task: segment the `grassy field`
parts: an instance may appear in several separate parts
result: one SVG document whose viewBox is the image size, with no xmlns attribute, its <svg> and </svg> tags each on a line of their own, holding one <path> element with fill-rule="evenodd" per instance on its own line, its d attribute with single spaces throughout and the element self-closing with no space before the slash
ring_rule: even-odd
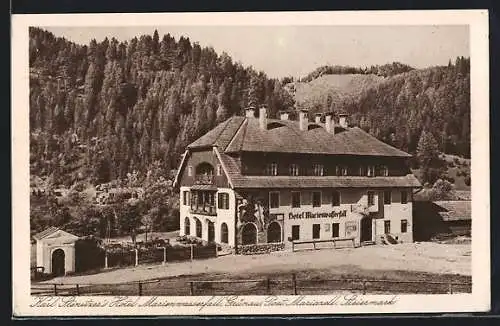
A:
<svg viewBox="0 0 500 326">
<path fill-rule="evenodd" d="M 78 295 L 121 295 L 172 296 L 203 295 L 254 295 L 327 294 L 343 292 L 356 292 L 372 294 L 393 293 L 409 294 L 446 293 L 450 292 L 450 285 L 453 292 L 467 293 L 471 291 L 471 277 L 457 274 L 440 274 L 394 270 L 375 270 L 364 269 L 351 265 L 340 265 L 335 269 L 309 270 L 296 270 L 293 274 L 288 272 L 272 273 L 245 273 L 236 275 L 224 273 L 206 273 L 195 275 L 184 275 L 159 279 L 139 285 L 138 283 L 114 284 L 79 285 Z M 59 286 L 59 294 L 74 295 L 77 287 L 70 285 Z M 46 285 L 42 287 L 34 287 L 36 291 L 53 294 L 53 285 Z"/>
<path fill-rule="evenodd" d="M 289 292 L 292 286 L 290 282 L 292 273 L 297 275 L 298 287 L 305 291 L 333 291 L 360 286 L 359 282 L 341 282 L 333 280 L 347 278 L 376 280 L 385 282 L 370 284 L 371 289 L 380 291 L 390 289 L 404 293 L 424 292 L 426 288 L 440 294 L 448 285 L 437 285 L 433 286 L 417 283 L 392 283 L 387 281 L 459 282 L 463 283 L 471 281 L 471 252 L 470 243 L 460 244 L 442 244 L 426 242 L 394 245 L 377 245 L 358 248 L 307 250 L 296 252 L 286 251 L 263 255 L 248 256 L 232 255 L 190 262 L 167 263 L 166 265 L 148 265 L 110 270 L 95 274 L 61 277 L 36 284 L 33 287 L 45 286 L 50 288 L 51 284 L 65 284 L 71 288 L 76 284 L 82 285 L 81 291 L 125 294 L 139 290 L 136 281 L 159 280 L 159 282 L 142 285 L 143 294 L 184 295 L 191 290 L 189 282 L 203 281 L 240 280 L 257 279 L 257 281 L 234 284 L 226 283 L 194 283 L 201 286 L 204 294 L 215 292 L 240 293 L 250 293 L 267 291 L 267 287 L 263 287 L 267 278 L 271 279 L 271 288 L 278 293 Z"/>
</svg>

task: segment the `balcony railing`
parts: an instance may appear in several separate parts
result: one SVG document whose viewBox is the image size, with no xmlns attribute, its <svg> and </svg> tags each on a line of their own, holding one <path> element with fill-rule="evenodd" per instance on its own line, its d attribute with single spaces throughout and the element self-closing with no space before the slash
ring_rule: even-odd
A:
<svg viewBox="0 0 500 326">
<path fill-rule="evenodd" d="M 213 216 L 217 215 L 216 208 L 215 206 L 211 206 L 205 205 L 207 206 L 191 206 L 190 211 L 191 213 L 196 214 L 209 215 L 213 215 Z"/>
<path fill-rule="evenodd" d="M 214 183 L 214 175 L 196 175 L 195 178 L 195 184 L 204 185 L 213 185 Z"/>
</svg>

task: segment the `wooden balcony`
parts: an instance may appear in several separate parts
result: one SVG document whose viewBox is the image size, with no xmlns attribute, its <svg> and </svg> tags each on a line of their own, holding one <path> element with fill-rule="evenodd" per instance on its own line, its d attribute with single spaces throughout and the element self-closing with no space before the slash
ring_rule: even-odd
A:
<svg viewBox="0 0 500 326">
<path fill-rule="evenodd" d="M 191 206 L 190 211 L 190 213 L 194 214 L 207 215 L 212 216 L 216 216 L 217 214 L 216 207 L 214 206 L 204 205 L 206 206 Z"/>
<path fill-rule="evenodd" d="M 196 175 L 195 177 L 195 181 L 194 183 L 198 185 L 212 185 L 216 182 L 215 181 L 214 175 Z"/>
</svg>

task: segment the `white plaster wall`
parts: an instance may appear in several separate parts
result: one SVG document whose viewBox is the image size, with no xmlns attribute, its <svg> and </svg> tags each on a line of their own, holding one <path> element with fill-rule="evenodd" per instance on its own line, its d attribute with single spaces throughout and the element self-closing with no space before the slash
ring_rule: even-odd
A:
<svg viewBox="0 0 500 326">
<path fill-rule="evenodd" d="M 233 248 L 235 244 L 235 236 L 236 206 L 235 202 L 236 202 L 235 194 L 233 190 L 229 188 L 219 188 L 216 195 L 216 207 L 218 207 L 218 193 L 220 192 L 229 193 L 229 209 L 221 209 L 217 208 L 217 217 L 215 225 L 215 241 L 220 243 L 221 237 L 221 227 L 222 223 L 226 223 L 228 227 L 228 244 Z"/>
<path fill-rule="evenodd" d="M 185 226 L 185 217 L 188 217 L 190 221 L 190 236 L 196 236 L 196 226 L 194 217 L 198 218 L 202 223 L 202 240 L 208 240 L 208 225 L 207 220 L 215 220 L 214 227 L 215 242 L 220 243 L 221 241 L 221 227 L 222 223 L 226 223 L 228 227 L 228 244 L 231 246 L 235 246 L 235 194 L 233 190 L 229 188 L 219 188 L 215 196 L 215 201 L 217 216 L 204 217 L 202 214 L 195 214 L 193 217 L 190 212 L 190 205 L 183 205 L 183 191 L 189 191 L 190 187 L 180 187 L 180 229 L 179 234 L 184 236 Z M 229 209 L 218 209 L 218 193 L 220 192 L 229 193 Z"/>
<path fill-rule="evenodd" d="M 38 240 L 36 242 L 36 255 L 37 267 L 40 266 L 44 266 L 44 261 L 43 246 L 42 241 Z"/>
<path fill-rule="evenodd" d="M 270 213 L 280 213 L 284 214 L 284 240 L 288 242 L 288 238 L 292 236 L 292 225 L 300 225 L 300 240 L 311 240 L 313 235 L 313 224 L 320 224 L 320 239 L 332 239 L 332 223 L 339 223 L 339 237 L 342 238 L 346 237 L 345 221 L 351 221 L 357 225 L 357 229 L 356 242 L 359 242 L 360 227 L 359 222 L 359 215 L 351 213 L 351 205 L 362 204 L 366 204 L 368 200 L 366 190 L 340 190 L 340 206 L 332 206 L 330 194 L 332 190 L 322 191 L 322 206 L 313 208 L 312 203 L 305 203 L 302 199 L 301 207 L 293 209 L 289 200 L 290 205 L 284 205 L 276 209 L 270 209 Z M 347 211 L 346 217 L 323 218 L 299 219 L 290 219 L 288 214 L 292 213 L 294 214 L 304 212 L 320 213 L 341 212 L 345 210 Z M 281 190 L 279 196 L 291 196 L 291 191 Z M 301 196 L 306 196 L 312 191 L 301 191 Z M 280 205 L 285 201 L 280 201 Z"/>
<path fill-rule="evenodd" d="M 180 204 L 179 208 L 180 222 L 180 228 L 179 233 L 180 237 L 185 235 L 184 230 L 185 232 L 185 217 L 189 217 L 190 219 L 190 228 L 191 234 L 195 234 L 193 231 L 194 226 L 193 223 L 194 221 L 190 218 L 190 214 L 189 212 L 190 208 L 189 201 L 186 206 L 183 203 L 183 193 L 184 191 L 188 191 L 191 189 L 188 187 L 180 187 Z"/>
<path fill-rule="evenodd" d="M 389 220 L 391 223 L 391 227 L 390 234 L 398 237 L 398 240 L 405 242 L 413 242 L 413 234 L 412 230 L 413 228 L 411 190 L 406 190 L 408 193 L 407 197 L 408 201 L 405 205 L 401 203 L 401 192 L 405 189 L 395 189 L 391 191 L 391 205 L 384 205 L 384 215 L 383 219 L 377 219 L 376 224 L 376 229 L 377 239 L 384 234 L 384 221 Z M 407 220 L 408 222 L 406 234 L 401 232 L 401 220 Z"/>
<path fill-rule="evenodd" d="M 53 243 L 44 243 L 43 248 L 41 251 L 43 256 L 41 259 L 43 262 L 42 266 L 45 268 L 45 273 L 52 273 L 52 255 L 55 250 L 60 249 L 64 250 L 65 258 L 65 273 L 71 273 L 75 271 L 75 250 L 74 243 L 62 245 L 58 245 Z"/>
</svg>

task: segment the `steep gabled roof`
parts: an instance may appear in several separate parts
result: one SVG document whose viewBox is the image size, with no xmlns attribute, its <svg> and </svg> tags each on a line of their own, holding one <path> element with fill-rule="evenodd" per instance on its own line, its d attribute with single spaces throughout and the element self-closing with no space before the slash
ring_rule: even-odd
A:
<svg viewBox="0 0 500 326">
<path fill-rule="evenodd" d="M 234 116 L 221 123 L 201 137 L 189 145 L 188 144 L 188 148 L 197 148 L 217 146 L 223 151 L 229 143 L 234 136 L 237 131 L 245 118 L 237 116 Z"/>
<path fill-rule="evenodd" d="M 335 125 L 336 133 L 332 134 L 326 131 L 322 123 L 309 122 L 307 127 L 314 126 L 309 130 L 301 130 L 297 121 L 286 120 L 268 119 L 267 124 L 273 127 L 264 130 L 260 128 L 258 119 L 254 118 L 233 117 L 218 125 L 211 131 L 187 147 L 192 148 L 208 146 L 217 146 L 221 152 L 234 153 L 243 151 L 250 152 L 269 152 L 319 154 L 358 155 L 404 157 L 412 156 L 379 140 L 357 127 L 345 129 Z"/>
<path fill-rule="evenodd" d="M 434 203 L 439 206 L 439 214 L 443 219 L 445 221 L 468 220 L 471 219 L 471 201 L 435 201 Z"/>
<path fill-rule="evenodd" d="M 49 228 L 34 235 L 33 238 L 36 240 L 40 240 L 48 238 L 57 238 L 73 240 L 77 240 L 78 236 L 74 235 L 56 227 L 49 227 Z"/>
<path fill-rule="evenodd" d="M 33 238 L 36 240 L 40 240 L 54 233 L 60 229 L 56 227 L 50 227 L 34 235 Z"/>
</svg>

